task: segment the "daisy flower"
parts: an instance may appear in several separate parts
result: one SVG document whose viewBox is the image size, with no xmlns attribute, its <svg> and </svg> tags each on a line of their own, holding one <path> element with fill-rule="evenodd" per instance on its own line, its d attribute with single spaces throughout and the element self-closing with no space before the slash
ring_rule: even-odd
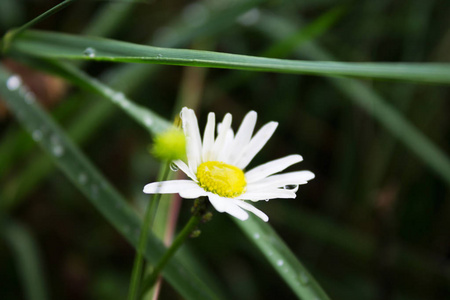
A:
<svg viewBox="0 0 450 300">
<path fill-rule="evenodd" d="M 252 137 L 257 118 L 257 112 L 251 111 L 244 117 L 241 125 L 235 135 L 231 127 L 232 117 L 229 113 L 225 115 L 223 121 L 219 124 L 217 137 L 215 137 L 215 113 L 209 113 L 202 141 L 195 112 L 185 107 L 181 111 L 182 125 L 186 140 L 187 165 L 183 160 L 174 160 L 175 165 L 191 179 L 183 180 L 174 180 L 150 183 L 145 186 L 143 192 L 149 194 L 160 193 L 164 194 L 177 193 L 183 198 L 194 199 L 206 195 L 213 207 L 220 212 L 225 212 L 241 220 L 247 220 L 249 211 L 267 222 L 269 217 L 247 201 L 256 202 L 262 200 L 281 198 L 295 198 L 298 185 L 305 184 L 315 176 L 311 171 L 299 171 L 277 174 L 293 164 L 302 161 L 302 157 L 297 154 L 291 155 L 265 163 L 245 172 L 246 167 L 271 137 L 277 126 L 278 122 L 270 122 L 265 125 Z"/>
</svg>

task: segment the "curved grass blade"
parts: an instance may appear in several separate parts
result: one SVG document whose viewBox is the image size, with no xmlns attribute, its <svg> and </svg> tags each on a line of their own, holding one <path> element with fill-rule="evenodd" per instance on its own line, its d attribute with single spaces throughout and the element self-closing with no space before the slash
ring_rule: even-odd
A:
<svg viewBox="0 0 450 300">
<path fill-rule="evenodd" d="M 172 124 L 147 108 L 133 102 L 123 93 L 115 90 L 104 84 L 98 80 L 90 76 L 76 67 L 66 63 L 44 59 L 25 58 L 25 62 L 29 65 L 61 77 L 83 88 L 107 99 L 121 108 L 134 119 L 148 130 L 151 134 L 157 134 L 167 129 Z"/>
<path fill-rule="evenodd" d="M 10 246 L 17 264 L 18 271 L 23 283 L 23 288 L 26 298 L 32 300 L 44 300 L 49 299 L 42 266 L 40 252 L 33 238 L 26 228 L 19 224 L 9 219 L 2 220 L 3 236 Z"/>
<path fill-rule="evenodd" d="M 136 247 L 141 223 L 136 214 L 120 195 L 86 158 L 59 127 L 37 103 L 32 95 L 27 92 L 18 76 L 10 74 L 0 67 L 0 93 L 12 112 L 16 115 L 19 121 L 31 135 L 39 135 L 38 141 L 41 147 L 49 154 L 60 169 L 106 218 L 132 245 Z M 182 296 L 188 299 L 216 299 L 220 298 L 205 283 L 188 269 L 180 258 L 174 257 L 169 263 L 163 272 L 164 276 Z M 148 234 L 148 246 L 145 256 L 151 263 L 155 264 L 163 254 L 166 248 L 153 234 Z"/>
<path fill-rule="evenodd" d="M 360 106 L 383 126 L 421 159 L 450 186 L 450 160 L 447 155 L 428 138 L 415 127 L 386 101 L 368 86 L 357 80 L 346 78 L 330 78 L 331 83 L 349 97 L 349 99 Z M 258 27 L 273 39 L 279 39 L 290 35 L 295 31 L 295 27 L 290 24 L 285 20 L 266 14 L 263 23 L 258 24 Z M 311 59 L 332 60 L 333 56 L 328 53 L 324 50 L 312 43 L 307 43 L 297 50 L 298 53 Z"/>
<path fill-rule="evenodd" d="M 16 52 L 38 57 L 66 59 L 142 63 L 219 68 L 259 71 L 317 75 L 328 76 L 354 76 L 358 77 L 415 81 L 421 82 L 450 84 L 450 64 L 440 63 L 362 63 L 319 61 L 304 61 L 268 58 L 195 50 L 162 48 L 136 44 L 108 39 L 42 31 L 30 30 L 17 37 L 11 45 L 10 50 L 12 54 Z"/>
<path fill-rule="evenodd" d="M 64 8 L 76 0 L 66 0 L 48 10 L 20 27 L 11 30 L 6 34 L 2 40 L 2 44 L 1 47 L 3 52 L 6 52 L 13 40 L 19 35 L 36 24 L 54 14 L 60 10 Z"/>
<path fill-rule="evenodd" d="M 263 222 L 252 214 L 247 221 L 242 221 L 233 219 L 240 228 L 247 236 L 262 252 L 266 258 L 299 298 L 305 300 L 324 300 L 329 299 L 327 295 L 322 289 L 312 276 L 300 262 L 276 233 L 269 224 Z"/>
</svg>

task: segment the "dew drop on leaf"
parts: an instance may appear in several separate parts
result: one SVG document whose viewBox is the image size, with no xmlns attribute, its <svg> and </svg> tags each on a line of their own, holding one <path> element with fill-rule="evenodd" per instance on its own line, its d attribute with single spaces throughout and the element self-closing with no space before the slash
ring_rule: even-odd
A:
<svg viewBox="0 0 450 300">
<path fill-rule="evenodd" d="M 78 180 L 80 184 L 85 184 L 87 181 L 87 175 L 84 173 L 80 173 L 78 177 Z"/>
<path fill-rule="evenodd" d="M 20 77 L 16 75 L 13 75 L 9 77 L 6 82 L 6 87 L 7 85 L 8 90 L 13 91 L 17 90 L 21 85 L 22 83 L 22 81 Z"/>
<path fill-rule="evenodd" d="M 86 48 L 83 52 L 84 55 L 89 57 L 91 58 L 95 57 L 96 53 L 95 49 L 91 47 L 87 47 L 89 48 Z"/>
<path fill-rule="evenodd" d="M 39 130 L 35 130 L 32 132 L 32 136 L 33 140 L 37 142 L 41 140 L 43 136 L 43 133 Z"/>
<path fill-rule="evenodd" d="M 309 283 L 309 279 L 308 275 L 304 272 L 301 272 L 298 277 L 300 282 L 304 285 L 308 284 Z"/>
</svg>

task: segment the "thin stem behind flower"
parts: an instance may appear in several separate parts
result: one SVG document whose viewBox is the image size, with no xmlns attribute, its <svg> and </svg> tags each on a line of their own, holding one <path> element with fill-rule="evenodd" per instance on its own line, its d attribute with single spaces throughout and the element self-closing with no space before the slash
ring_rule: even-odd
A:
<svg viewBox="0 0 450 300">
<path fill-rule="evenodd" d="M 155 267 L 152 272 L 148 277 L 144 279 L 143 286 L 141 291 L 141 295 L 144 295 L 147 291 L 153 287 L 157 280 L 159 275 L 164 268 L 167 263 L 185 241 L 191 234 L 195 229 L 202 218 L 202 215 L 198 214 L 194 214 L 179 234 Z"/>
<path fill-rule="evenodd" d="M 153 195 L 153 199 L 151 201 L 147 206 L 143 223 L 142 224 L 138 247 L 137 252 L 135 259 L 130 283 L 130 287 L 127 299 L 130 300 L 135 300 L 137 295 L 139 294 L 140 282 L 141 282 L 143 266 L 143 255 L 146 249 L 147 236 L 149 228 L 153 227 L 153 225 L 161 195 L 157 193 Z M 169 164 L 165 164 L 162 171 L 162 180 L 167 179 L 168 175 L 169 168 Z"/>
</svg>

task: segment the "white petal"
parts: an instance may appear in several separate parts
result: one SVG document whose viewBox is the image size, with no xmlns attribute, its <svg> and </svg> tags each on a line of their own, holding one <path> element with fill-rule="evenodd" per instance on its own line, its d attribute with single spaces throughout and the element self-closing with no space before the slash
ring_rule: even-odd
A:
<svg viewBox="0 0 450 300">
<path fill-rule="evenodd" d="M 261 180 L 248 184 L 247 187 L 248 190 L 253 189 L 263 189 L 269 187 L 283 187 L 287 185 L 298 185 L 303 184 L 310 180 L 314 178 L 314 174 L 309 171 L 298 171 L 294 172 L 291 172 L 277 175 L 273 175 L 265 178 Z"/>
<path fill-rule="evenodd" d="M 226 138 L 229 130 L 231 126 L 232 117 L 231 114 L 227 113 L 224 117 L 224 118 L 220 126 L 218 131 L 218 135 L 214 144 L 213 151 L 212 150 L 213 154 L 210 160 L 218 160 L 219 156 L 219 155 L 224 148 L 226 142 Z"/>
<path fill-rule="evenodd" d="M 240 169 L 244 169 L 267 142 L 273 134 L 278 124 L 277 122 L 269 122 L 260 129 L 251 140 L 243 150 L 235 165 Z"/>
<path fill-rule="evenodd" d="M 281 189 L 271 189 L 269 190 L 261 190 L 253 191 L 251 190 L 244 193 L 243 194 L 236 197 L 233 199 L 247 200 L 256 201 L 272 199 L 281 198 L 294 198 L 297 196 L 296 195 L 293 191 Z"/>
<path fill-rule="evenodd" d="M 143 192 L 147 194 L 153 194 L 157 193 L 164 194 L 179 193 L 183 191 L 184 190 L 193 188 L 198 185 L 194 182 L 190 180 L 172 180 L 168 181 L 156 182 L 150 183 L 144 186 Z"/>
<path fill-rule="evenodd" d="M 221 197 L 217 195 L 212 193 L 208 193 L 208 196 L 209 200 L 215 209 L 220 212 L 226 212 L 231 215 L 241 220 L 245 220 L 248 219 L 248 213 L 238 206 L 232 201 L 232 199 Z"/>
<path fill-rule="evenodd" d="M 211 160 L 210 159 L 214 144 L 215 124 L 215 114 L 213 113 L 209 113 L 207 122 L 204 133 L 202 154 L 203 162 Z"/>
<path fill-rule="evenodd" d="M 188 108 L 184 107 L 181 113 L 183 127 L 186 139 L 186 149 L 189 167 L 194 174 L 198 167 L 201 162 L 201 147 L 202 149 L 201 139 L 196 116 L 193 110 Z"/>
<path fill-rule="evenodd" d="M 242 200 L 234 200 L 235 203 L 242 208 L 253 213 L 260 218 L 265 222 L 267 222 L 269 219 L 267 215 L 263 212 L 252 205 Z"/>
<path fill-rule="evenodd" d="M 172 162 L 189 177 L 196 182 L 198 182 L 198 180 L 196 176 L 183 161 L 179 160 L 174 161 Z"/>
<path fill-rule="evenodd" d="M 274 160 L 259 166 L 245 173 L 245 178 L 246 176 L 247 183 L 252 183 L 262 179 L 268 176 L 276 173 L 281 171 L 294 164 L 302 161 L 302 157 L 299 155 L 291 155 Z"/>
<path fill-rule="evenodd" d="M 241 152 L 250 141 L 253 133 L 257 118 L 257 113 L 254 111 L 250 111 L 244 118 L 236 134 L 232 147 L 231 152 L 228 159 L 228 163 L 232 164 L 236 164 L 236 159 L 240 156 Z"/>
<path fill-rule="evenodd" d="M 230 128 L 227 133 L 225 140 L 225 142 L 216 159 L 217 161 L 221 161 L 227 163 L 229 163 L 229 159 L 227 158 L 231 155 L 230 154 L 234 152 L 233 146 L 234 136 L 234 131 Z"/>
<path fill-rule="evenodd" d="M 183 190 L 184 191 L 179 192 L 179 194 L 182 198 L 189 199 L 195 199 L 202 196 L 207 196 L 208 194 L 208 192 L 207 192 L 199 186 L 197 185 L 194 186 Z"/>
</svg>

